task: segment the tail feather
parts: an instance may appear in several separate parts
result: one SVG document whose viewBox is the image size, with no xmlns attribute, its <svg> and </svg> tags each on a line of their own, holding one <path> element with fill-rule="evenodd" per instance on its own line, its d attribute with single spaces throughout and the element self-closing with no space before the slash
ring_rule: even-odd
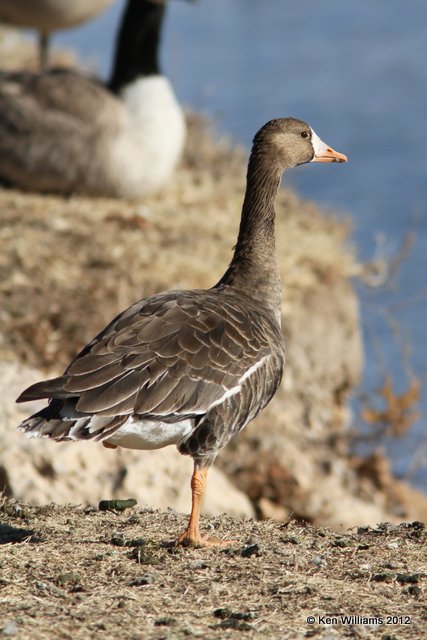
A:
<svg viewBox="0 0 427 640">
<path fill-rule="evenodd" d="M 101 441 L 107 438 L 119 428 L 129 417 L 128 415 L 116 416 L 100 416 L 78 412 L 75 408 L 75 401 L 54 399 L 42 410 L 22 422 L 17 428 L 30 438 L 50 438 L 57 441 L 74 440 L 90 440 Z"/>
<path fill-rule="evenodd" d="M 33 416 L 22 422 L 22 424 L 18 426 L 18 430 L 23 431 L 27 437 L 32 438 L 38 437 L 39 438 L 51 438 L 60 441 L 67 439 L 70 428 L 73 423 L 63 421 L 58 419 L 48 420 L 37 416 Z"/>
<path fill-rule="evenodd" d="M 22 392 L 16 401 L 18 403 L 35 400 L 49 398 L 53 397 L 58 398 L 69 398 L 77 396 L 75 393 L 66 390 L 64 386 L 67 382 L 69 378 L 68 374 L 52 379 L 43 381 L 33 384 Z"/>
<path fill-rule="evenodd" d="M 99 416 L 91 416 L 88 418 L 77 420 L 69 430 L 68 439 L 75 440 L 83 440 L 92 439 L 96 441 L 102 441 L 109 437 L 113 433 L 125 422 L 128 420 L 129 416 L 127 414 L 122 416 L 111 417 Z"/>
</svg>

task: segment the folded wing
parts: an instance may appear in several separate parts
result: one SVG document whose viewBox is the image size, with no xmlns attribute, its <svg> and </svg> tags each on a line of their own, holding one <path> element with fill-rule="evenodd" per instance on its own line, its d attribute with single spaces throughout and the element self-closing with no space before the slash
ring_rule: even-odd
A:
<svg viewBox="0 0 427 640">
<path fill-rule="evenodd" d="M 18 401 L 46 398 L 61 400 L 63 408 L 72 404 L 76 416 L 88 416 L 111 417 L 136 415 L 142 419 L 152 419 L 164 422 L 175 422 L 183 419 L 201 417 L 214 406 L 239 390 L 241 381 L 259 361 L 266 358 L 270 352 L 269 339 L 254 328 L 255 320 L 247 310 L 240 310 L 235 300 L 229 306 L 226 299 L 218 306 L 219 298 L 214 290 L 199 292 L 193 290 L 190 295 L 185 292 L 173 292 L 152 297 L 134 305 L 118 317 L 81 352 L 61 377 L 38 383 L 23 392 Z"/>
</svg>

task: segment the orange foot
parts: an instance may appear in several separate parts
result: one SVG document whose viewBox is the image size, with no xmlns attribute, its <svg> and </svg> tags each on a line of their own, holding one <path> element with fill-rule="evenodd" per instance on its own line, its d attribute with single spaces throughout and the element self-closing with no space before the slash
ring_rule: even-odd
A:
<svg viewBox="0 0 427 640">
<path fill-rule="evenodd" d="M 194 535 L 187 530 L 176 540 L 176 545 L 182 545 L 186 547 L 222 547 L 224 548 L 232 546 L 236 543 L 231 540 L 222 540 L 215 538 L 198 534 Z"/>
</svg>

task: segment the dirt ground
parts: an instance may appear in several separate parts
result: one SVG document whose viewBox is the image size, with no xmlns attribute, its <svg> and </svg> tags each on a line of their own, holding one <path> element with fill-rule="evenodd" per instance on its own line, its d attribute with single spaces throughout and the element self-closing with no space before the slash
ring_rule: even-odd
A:
<svg viewBox="0 0 427 640">
<path fill-rule="evenodd" d="M 202 528 L 212 535 L 235 541 L 226 549 L 186 549 L 174 546 L 172 542 L 185 525 L 186 517 L 171 510 L 160 512 L 150 508 L 132 508 L 121 513 L 74 506 L 54 506 L 36 507 L 5 500 L 0 508 L 0 626 L 3 635 L 23 640 L 113 638 L 133 640 L 198 638 L 211 639 L 256 638 L 289 640 L 312 637 L 327 640 L 335 638 L 380 638 L 384 640 L 423 639 L 427 618 L 425 588 L 427 583 L 426 528 L 419 522 L 359 529 L 339 534 L 299 523 L 276 523 L 272 521 L 237 520 L 227 516 L 202 519 Z M 312 615 L 315 623 L 306 622 Z"/>
</svg>

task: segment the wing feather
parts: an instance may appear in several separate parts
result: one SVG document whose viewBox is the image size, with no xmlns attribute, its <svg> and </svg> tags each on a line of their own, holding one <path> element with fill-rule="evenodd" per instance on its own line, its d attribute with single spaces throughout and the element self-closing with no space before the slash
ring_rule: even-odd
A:
<svg viewBox="0 0 427 640">
<path fill-rule="evenodd" d="M 259 321 L 260 309 L 250 310 L 245 300 L 244 311 L 239 309 L 240 300 L 237 296 L 228 302 L 217 290 L 172 292 L 151 297 L 134 305 L 119 316 L 87 346 L 68 368 L 65 375 L 51 382 L 39 383 L 39 390 L 51 391 L 50 398 L 67 398 L 74 394 L 75 408 L 79 415 L 122 416 L 130 414 L 173 422 L 187 417 L 203 415 L 234 392 L 241 380 L 259 361 L 271 353 L 272 341 L 278 339 L 273 330 L 261 332 L 255 326 Z M 105 429 L 114 430 L 115 421 L 106 421 Z M 96 437 L 104 437 L 101 421 Z M 84 430 L 83 421 L 76 428 Z"/>
<path fill-rule="evenodd" d="M 76 410 L 88 413 L 96 413 L 115 406 L 128 399 L 135 396 L 141 385 L 141 377 L 139 371 L 129 371 L 121 377 L 108 382 L 101 386 L 85 391 L 81 394 L 76 406 Z"/>
<path fill-rule="evenodd" d="M 123 356 L 121 363 L 123 370 L 127 370 L 136 369 L 143 367 L 153 360 L 157 356 L 152 350 L 145 347 L 142 353 L 134 352 Z"/>
<path fill-rule="evenodd" d="M 90 374 L 119 361 L 120 357 L 118 354 L 108 353 L 97 355 L 92 352 L 87 358 L 86 355 L 79 357 L 73 361 L 65 372 L 70 375 L 77 375 Z"/>
<path fill-rule="evenodd" d="M 94 371 L 83 374 L 70 376 L 64 386 L 67 391 L 72 392 L 76 395 L 78 393 L 101 387 L 106 383 L 110 383 L 118 378 L 123 377 L 123 367 L 120 362 L 116 361 L 113 363 Z"/>
<path fill-rule="evenodd" d="M 64 387 L 69 378 L 69 377 L 65 375 L 56 378 L 39 382 L 32 385 L 21 393 L 17 400 L 18 403 L 34 400 L 57 397 L 58 398 L 63 398 L 72 397 L 74 393 L 66 391 Z"/>
</svg>

